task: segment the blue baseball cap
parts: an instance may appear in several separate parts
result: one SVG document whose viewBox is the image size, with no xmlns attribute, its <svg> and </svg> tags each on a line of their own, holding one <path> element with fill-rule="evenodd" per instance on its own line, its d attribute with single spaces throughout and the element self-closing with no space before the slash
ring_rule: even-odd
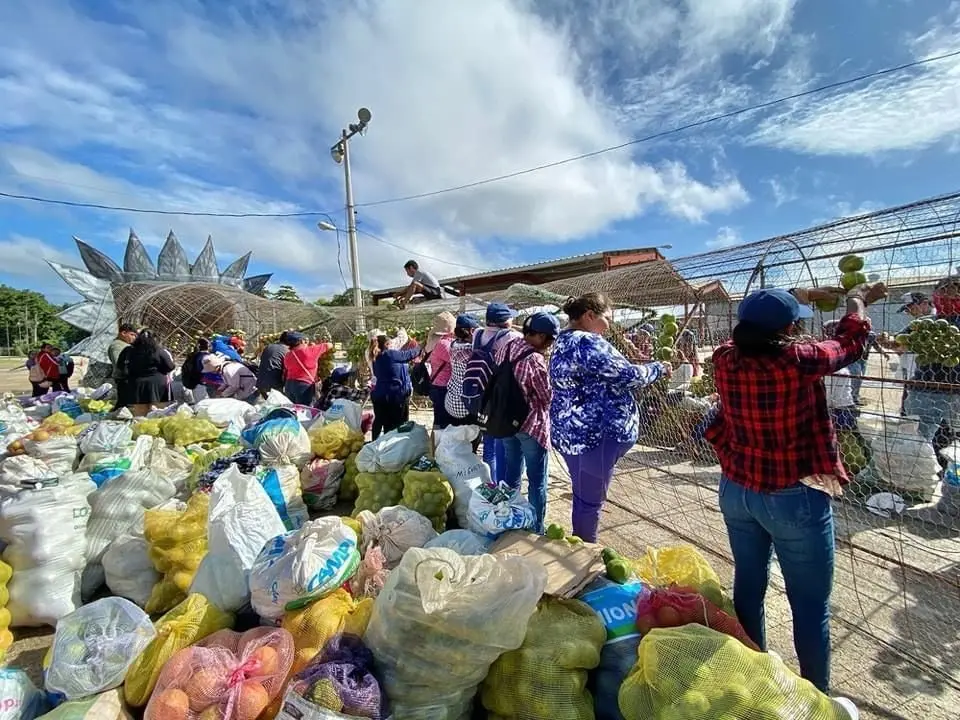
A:
<svg viewBox="0 0 960 720">
<path fill-rule="evenodd" d="M 541 333 L 555 339 L 560 331 L 560 324 L 558 320 L 554 315 L 544 312 L 537 312 L 530 315 L 526 320 L 524 324 L 524 330 L 535 333 Z"/>
<path fill-rule="evenodd" d="M 486 309 L 486 321 L 487 325 L 498 325 L 503 324 L 513 319 L 517 314 L 514 310 L 504 303 L 495 302 L 489 304 Z"/>
<path fill-rule="evenodd" d="M 456 319 L 456 329 L 474 329 L 479 327 L 479 322 L 472 315 L 461 314 Z"/>
<path fill-rule="evenodd" d="M 777 289 L 763 289 L 751 293 L 741 301 L 738 311 L 738 319 L 770 331 L 782 330 L 801 319 L 812 317 L 812 312 L 807 306 L 805 314 L 800 311 L 803 307 L 792 294 L 785 290 Z"/>
</svg>

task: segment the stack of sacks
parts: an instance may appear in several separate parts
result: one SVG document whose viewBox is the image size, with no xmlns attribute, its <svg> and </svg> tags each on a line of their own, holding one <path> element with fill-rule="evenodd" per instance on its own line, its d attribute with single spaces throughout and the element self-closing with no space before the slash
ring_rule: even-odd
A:
<svg viewBox="0 0 960 720">
<path fill-rule="evenodd" d="M 35 488 L 21 489 L 0 488 L 0 541 L 6 544 L 2 557 L 15 571 L 9 583 L 9 608 L 12 627 L 54 625 L 62 617 L 74 611 L 80 604 L 80 578 L 86 562 L 86 533 L 90 510 L 87 498 L 97 488 L 86 474 L 67 474 L 54 481 L 47 481 Z"/>
</svg>

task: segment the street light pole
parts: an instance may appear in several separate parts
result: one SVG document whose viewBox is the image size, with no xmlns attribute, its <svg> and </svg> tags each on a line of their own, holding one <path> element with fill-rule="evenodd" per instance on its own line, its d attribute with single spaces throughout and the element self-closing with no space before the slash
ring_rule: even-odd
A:
<svg viewBox="0 0 960 720">
<path fill-rule="evenodd" d="M 349 141 L 356 135 L 364 132 L 372 117 L 370 111 L 364 107 L 358 111 L 358 123 L 352 123 L 342 131 L 340 140 L 331 149 L 331 155 L 335 162 L 343 164 L 344 170 L 347 222 L 347 229 L 353 288 L 354 304 L 356 312 L 356 328 L 358 332 L 365 332 L 365 322 L 363 314 L 363 302 L 360 281 L 356 226 L 355 207 L 353 195 L 349 150 Z"/>
<path fill-rule="evenodd" d="M 341 142 L 343 154 L 343 161 L 345 185 L 348 242 L 351 266 L 354 305 L 357 315 L 357 332 L 365 332 L 365 323 L 363 313 L 363 303 L 359 272 L 356 221 L 352 183 L 349 149 L 349 139 L 347 130 L 343 130 Z"/>
</svg>

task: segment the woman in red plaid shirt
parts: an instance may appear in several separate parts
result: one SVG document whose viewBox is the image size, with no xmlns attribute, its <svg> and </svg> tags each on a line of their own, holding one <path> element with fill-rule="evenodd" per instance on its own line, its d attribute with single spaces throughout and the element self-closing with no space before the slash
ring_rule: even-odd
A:
<svg viewBox="0 0 960 720">
<path fill-rule="evenodd" d="M 794 621 L 794 641 L 802 676 L 826 693 L 829 689 L 830 660 L 829 605 L 834 569 L 834 530 L 831 499 L 847 481 L 828 408 L 823 378 L 861 358 L 870 328 L 865 305 L 887 296 L 883 283 L 856 288 L 847 295 L 847 314 L 838 324 L 833 338 L 818 343 L 795 338 L 797 324 L 814 300 L 842 295 L 842 290 L 759 290 L 741 301 L 732 340 L 718 348 L 713 356 L 715 382 L 720 399 L 718 415 L 706 433 L 716 451 L 723 472 L 718 493 L 734 560 L 734 606 L 744 628 L 753 641 L 765 651 L 764 606 L 772 551 L 775 547 Z"/>
</svg>

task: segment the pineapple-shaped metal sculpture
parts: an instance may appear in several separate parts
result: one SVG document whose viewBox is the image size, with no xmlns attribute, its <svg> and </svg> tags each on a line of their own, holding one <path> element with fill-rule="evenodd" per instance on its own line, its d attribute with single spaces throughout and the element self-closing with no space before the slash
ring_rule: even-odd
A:
<svg viewBox="0 0 960 720">
<path fill-rule="evenodd" d="M 206 335 L 234 328 L 245 330 L 252 336 L 285 328 L 305 326 L 328 318 L 315 306 L 274 301 L 259 297 L 272 275 L 266 274 L 246 277 L 251 252 L 239 257 L 221 272 L 218 266 L 212 238 L 208 239 L 193 263 L 188 262 L 186 253 L 174 233 L 170 231 L 155 264 L 132 228 L 126 246 L 122 267 L 102 252 L 74 237 L 85 269 L 49 262 L 54 271 L 73 289 L 83 297 L 83 301 L 69 307 L 59 315 L 64 321 L 90 332 L 90 336 L 70 350 L 72 354 L 83 355 L 100 362 L 106 361 L 106 348 L 116 335 L 119 322 L 126 322 L 149 327 L 173 352 L 184 351 L 198 335 Z"/>
</svg>

